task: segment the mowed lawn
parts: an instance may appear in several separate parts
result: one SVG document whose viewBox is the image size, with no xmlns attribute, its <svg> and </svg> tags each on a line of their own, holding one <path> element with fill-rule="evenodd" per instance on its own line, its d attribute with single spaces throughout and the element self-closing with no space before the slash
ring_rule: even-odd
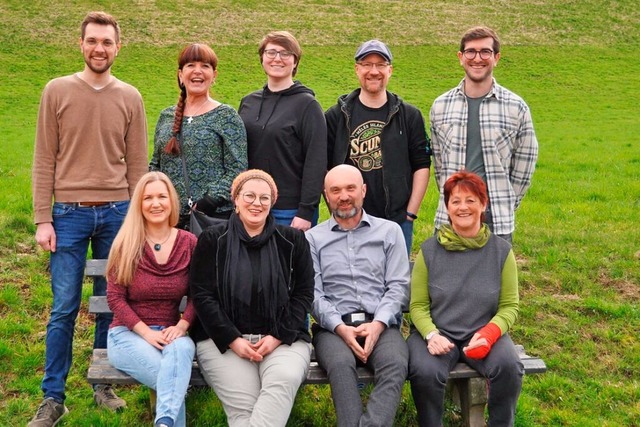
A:
<svg viewBox="0 0 640 427">
<path fill-rule="evenodd" d="M 30 178 L 36 117 L 41 90 L 49 79 L 80 70 L 83 65 L 78 43 L 80 21 L 88 10 L 106 10 L 120 19 L 124 46 L 114 65 L 113 74 L 139 88 L 146 103 L 150 145 L 159 111 L 177 101 L 176 58 L 182 46 L 195 40 L 209 43 L 220 56 L 219 76 L 213 89 L 213 97 L 237 108 L 241 97 L 265 84 L 257 53 L 259 38 L 272 29 L 289 29 L 300 39 L 304 52 L 297 78 L 314 90 L 324 109 L 358 85 L 353 70 L 353 55 L 359 42 L 376 37 L 388 42 L 395 57 L 390 89 L 421 109 L 426 119 L 434 98 L 459 83 L 463 74 L 455 55 L 462 32 L 475 23 L 495 27 L 503 39 L 502 59 L 494 72 L 498 81 L 524 98 L 531 108 L 541 152 L 532 187 L 518 210 L 514 246 L 520 270 L 521 313 L 512 335 L 530 353 L 545 359 L 550 370 L 545 374 L 526 377 L 517 412 L 517 426 L 640 426 L 640 213 L 640 13 L 635 2 L 628 0 L 614 2 L 557 0 L 493 2 L 467 1 L 339 1 L 303 0 L 264 2 L 252 0 L 228 1 L 34 1 L 2 0 L 0 10 L 0 292 L 0 425 L 25 426 L 42 398 L 39 388 L 44 360 L 44 333 L 51 301 L 46 254 L 36 249 L 32 220 Z M 152 425 L 148 391 L 142 386 L 119 388 L 130 408 L 117 416 L 95 407 L 85 377 L 92 344 L 92 321 L 85 308 L 92 287 L 87 282 L 74 345 L 74 362 L 67 386 L 69 413 L 62 426 L 129 426 Z M 330 426 L 336 423 L 328 387 L 306 386 L 300 390 L 289 426 Z M 188 396 L 188 421 L 190 426 L 225 426 L 225 417 L 213 392 L 198 389 Z M 432 233 L 437 191 L 433 177 L 417 223 L 414 249 Z M 415 409 L 407 386 L 396 419 L 398 426 L 415 425 Z M 448 407 L 446 425 L 461 425 L 455 406 Z"/>
</svg>

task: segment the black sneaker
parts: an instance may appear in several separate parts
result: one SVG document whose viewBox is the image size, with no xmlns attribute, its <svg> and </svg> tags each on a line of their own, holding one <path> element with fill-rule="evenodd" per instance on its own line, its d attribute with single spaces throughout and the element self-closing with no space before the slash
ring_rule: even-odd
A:
<svg viewBox="0 0 640 427">
<path fill-rule="evenodd" d="M 102 384 L 99 384 L 94 391 L 94 400 L 96 405 L 104 407 L 113 411 L 120 411 L 126 407 L 126 402 L 122 399 L 117 396 L 110 385 Z"/>
<path fill-rule="evenodd" d="M 57 402 L 52 398 L 45 398 L 41 403 L 35 415 L 28 424 L 27 427 L 52 427 L 56 425 L 64 415 L 69 412 L 65 405 Z"/>
</svg>

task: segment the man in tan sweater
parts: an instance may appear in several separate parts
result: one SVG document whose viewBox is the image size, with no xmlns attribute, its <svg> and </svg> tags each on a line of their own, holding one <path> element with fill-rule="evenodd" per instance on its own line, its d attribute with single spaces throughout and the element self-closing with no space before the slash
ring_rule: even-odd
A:
<svg viewBox="0 0 640 427">
<path fill-rule="evenodd" d="M 90 243 L 94 258 L 107 258 L 113 240 L 128 209 L 130 196 L 138 180 L 147 170 L 147 130 L 144 106 L 140 93 L 133 87 L 112 76 L 110 70 L 121 46 L 119 26 L 113 17 L 102 12 L 90 12 L 81 25 L 80 47 L 85 63 L 84 71 L 51 80 L 43 91 L 38 117 L 32 178 L 33 201 L 36 226 L 36 241 L 43 249 L 51 252 L 50 264 L 53 301 L 50 320 L 47 326 L 45 372 L 41 387 L 45 397 L 28 427 L 51 427 L 68 411 L 64 404 L 66 379 L 71 365 L 74 326 L 80 306 L 85 259 Z M 116 410 L 127 406 L 108 385 L 98 385 L 93 392 L 97 404 Z M 104 348 L 111 316 L 97 315 L 94 348 Z M 106 295 L 106 281 L 102 277 L 94 282 L 94 295 Z"/>
</svg>

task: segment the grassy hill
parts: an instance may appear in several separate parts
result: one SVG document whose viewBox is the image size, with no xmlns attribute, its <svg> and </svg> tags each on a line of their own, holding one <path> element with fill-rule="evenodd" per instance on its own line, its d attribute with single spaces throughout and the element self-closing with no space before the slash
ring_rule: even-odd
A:
<svg viewBox="0 0 640 427">
<path fill-rule="evenodd" d="M 219 77 L 213 89 L 215 98 L 237 107 L 241 97 L 265 82 L 256 51 L 260 38 L 271 29 L 290 29 L 300 40 L 304 52 L 297 78 L 312 88 L 325 109 L 358 84 L 353 71 L 353 55 L 359 42 L 376 36 L 390 44 L 395 60 L 390 89 L 421 109 L 426 118 L 433 99 L 459 82 L 463 74 L 455 55 L 462 32 L 471 25 L 486 24 L 496 29 L 503 40 L 502 58 L 495 72 L 498 81 L 524 98 L 530 105 L 540 146 L 540 157 L 532 187 L 518 211 L 514 245 L 520 268 L 521 314 L 512 335 L 528 352 L 545 358 L 550 372 L 525 378 L 517 416 L 517 426 L 640 426 L 640 308 L 640 60 L 640 14 L 635 1 L 554 0 L 480 1 L 343 1 L 301 0 L 263 2 L 254 0 L 224 1 L 189 0 L 33 1 L 3 0 L 0 4 L 0 128 L 3 138 L 0 153 L 0 370 L 0 425 L 24 425 L 34 412 L 42 396 L 39 390 L 44 358 L 44 334 L 51 298 L 47 269 L 48 256 L 36 249 L 32 222 L 30 178 L 36 115 L 41 92 L 48 79 L 80 70 L 83 65 L 78 43 L 80 22 L 88 10 L 106 10 L 120 20 L 124 46 L 113 68 L 114 74 L 137 87 L 144 97 L 151 139 L 159 111 L 177 100 L 176 59 L 181 46 L 194 40 L 209 43 L 220 56 Z M 92 321 L 83 309 L 78 322 L 67 402 L 71 412 L 61 425 L 128 426 L 151 424 L 147 390 L 140 386 L 120 389 L 130 408 L 117 416 L 95 408 L 84 377 L 92 343 Z M 336 423 L 327 387 L 302 387 L 290 421 L 291 426 L 327 426 Z M 224 416 L 213 393 L 202 389 L 188 396 L 189 426 L 224 426 Z M 415 247 L 431 234 L 437 191 L 432 180 L 416 226 Z M 398 411 L 397 425 L 415 424 L 415 412 L 408 388 Z M 449 410 L 447 425 L 459 425 L 454 408 Z"/>
</svg>

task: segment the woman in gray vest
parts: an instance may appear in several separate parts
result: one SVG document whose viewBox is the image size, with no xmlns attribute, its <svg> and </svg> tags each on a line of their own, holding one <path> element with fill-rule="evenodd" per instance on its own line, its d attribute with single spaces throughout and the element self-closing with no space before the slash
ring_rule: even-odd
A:
<svg viewBox="0 0 640 427">
<path fill-rule="evenodd" d="M 462 171 L 451 176 L 444 185 L 444 199 L 450 223 L 440 227 L 435 234 L 421 245 L 412 273 L 410 310 L 413 326 L 408 341 L 410 355 L 409 377 L 420 426 L 442 426 L 445 386 L 450 371 L 458 361 L 463 361 L 487 378 L 489 386 L 488 410 L 490 426 L 513 426 L 517 402 L 521 387 L 524 370 L 508 332 L 517 318 L 519 307 L 517 269 L 514 255 L 509 243 L 493 234 L 483 222 L 488 199 L 486 185 L 476 174 Z"/>
</svg>

